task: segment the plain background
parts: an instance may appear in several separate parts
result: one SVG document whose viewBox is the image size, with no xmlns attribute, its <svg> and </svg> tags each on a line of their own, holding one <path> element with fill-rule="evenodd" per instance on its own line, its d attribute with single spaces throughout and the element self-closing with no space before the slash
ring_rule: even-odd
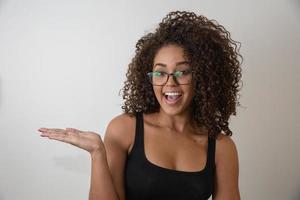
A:
<svg viewBox="0 0 300 200">
<path fill-rule="evenodd" d="M 21 199 L 32 200 L 78 200 L 87 199 L 90 180 L 90 158 L 87 152 L 72 146 L 40 137 L 37 130 L 41 127 L 52 127 L 63 128 L 70 127 L 97 132 L 103 136 L 108 122 L 115 116 L 121 113 L 122 98 L 118 94 L 123 85 L 128 64 L 133 56 L 137 40 L 145 34 L 154 30 L 156 26 L 170 10 L 186 10 L 195 12 L 216 20 L 231 32 L 232 38 L 242 43 L 241 53 L 244 57 L 243 70 L 243 86 L 237 114 L 230 119 L 230 126 L 239 152 L 240 172 L 240 190 L 242 199 L 251 200 L 300 200 L 300 163 L 299 108 L 300 96 L 299 92 L 300 22 L 300 2 L 295 0 L 217 1 L 212 0 L 202 1 L 185 0 L 179 1 L 139 0 L 131 1 L 51 0 L 26 0 L 1 0 L 0 5 L 0 194 L 0 200 L 17 200 Z"/>
</svg>

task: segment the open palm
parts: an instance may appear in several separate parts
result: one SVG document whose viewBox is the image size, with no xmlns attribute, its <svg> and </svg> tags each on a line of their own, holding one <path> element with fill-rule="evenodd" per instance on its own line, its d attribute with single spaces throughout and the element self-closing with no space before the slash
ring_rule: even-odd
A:
<svg viewBox="0 0 300 200">
<path fill-rule="evenodd" d="M 49 139 L 53 139 L 59 141 L 71 144 L 87 151 L 91 153 L 95 152 L 96 151 L 102 151 L 104 150 L 104 146 L 101 137 L 97 133 L 86 131 L 82 131 L 77 129 L 71 128 L 62 129 L 54 128 L 41 128 L 37 130 L 40 131 L 42 137 L 48 137 Z"/>
</svg>

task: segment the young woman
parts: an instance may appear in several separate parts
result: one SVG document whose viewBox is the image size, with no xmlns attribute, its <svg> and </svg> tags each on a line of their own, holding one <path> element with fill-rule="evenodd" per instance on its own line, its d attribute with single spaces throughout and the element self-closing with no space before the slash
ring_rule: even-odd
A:
<svg viewBox="0 0 300 200">
<path fill-rule="evenodd" d="M 112 119 L 108 125 L 103 141 L 97 133 L 68 128 L 64 129 L 40 128 L 41 136 L 71 144 L 90 152 L 92 163 L 89 200 L 157 200 L 161 199 L 184 200 L 201 200 L 208 199 L 211 195 L 214 200 L 240 200 L 238 184 L 238 156 L 235 144 L 230 137 L 232 133 L 228 126 L 229 117 L 236 114 L 237 99 L 241 74 L 240 61 L 241 57 L 237 49 L 237 43 L 230 38 L 229 32 L 216 22 L 191 12 L 178 11 L 170 13 L 164 18 L 155 31 L 144 36 L 136 43 L 136 54 L 129 66 L 123 92 L 124 105 L 122 107 L 124 113 Z"/>
</svg>

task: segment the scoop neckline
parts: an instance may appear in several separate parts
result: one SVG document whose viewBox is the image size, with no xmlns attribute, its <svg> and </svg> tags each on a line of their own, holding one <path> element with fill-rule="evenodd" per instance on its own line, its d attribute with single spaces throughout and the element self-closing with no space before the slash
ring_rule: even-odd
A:
<svg viewBox="0 0 300 200">
<path fill-rule="evenodd" d="M 208 157 L 206 158 L 206 162 L 204 168 L 200 170 L 196 171 L 185 171 L 174 169 L 172 169 L 160 166 L 151 162 L 151 161 L 147 159 L 145 152 L 145 150 L 143 150 L 143 154 L 144 160 L 145 160 L 147 164 L 149 164 L 153 167 L 166 171 L 174 173 L 191 174 L 200 174 L 204 173 L 207 169 L 208 161 Z"/>
<path fill-rule="evenodd" d="M 156 164 L 155 164 L 149 160 L 148 159 L 146 156 L 145 149 L 144 125 L 143 112 L 142 115 L 142 135 L 142 142 L 143 146 L 142 150 L 143 157 L 147 164 L 151 165 L 151 166 L 156 168 L 159 169 L 163 170 L 167 172 L 175 173 L 190 174 L 201 174 L 207 171 L 209 159 L 209 147 L 210 145 L 209 136 L 207 140 L 206 156 L 206 160 L 204 168 L 200 170 L 196 171 L 187 171 L 172 169 L 160 166 Z"/>
</svg>

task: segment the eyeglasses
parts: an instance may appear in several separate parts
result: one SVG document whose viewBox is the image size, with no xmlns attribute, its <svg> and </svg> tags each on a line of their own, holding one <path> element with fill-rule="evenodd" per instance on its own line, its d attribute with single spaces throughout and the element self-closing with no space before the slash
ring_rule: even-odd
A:
<svg viewBox="0 0 300 200">
<path fill-rule="evenodd" d="M 165 85 L 168 81 L 170 76 L 172 75 L 175 82 L 179 85 L 187 85 L 192 83 L 192 73 L 193 71 L 189 69 L 185 70 L 179 71 L 176 71 L 172 73 L 168 73 L 161 71 L 156 71 L 148 72 L 147 75 L 151 84 L 157 86 L 161 86 Z"/>
</svg>

